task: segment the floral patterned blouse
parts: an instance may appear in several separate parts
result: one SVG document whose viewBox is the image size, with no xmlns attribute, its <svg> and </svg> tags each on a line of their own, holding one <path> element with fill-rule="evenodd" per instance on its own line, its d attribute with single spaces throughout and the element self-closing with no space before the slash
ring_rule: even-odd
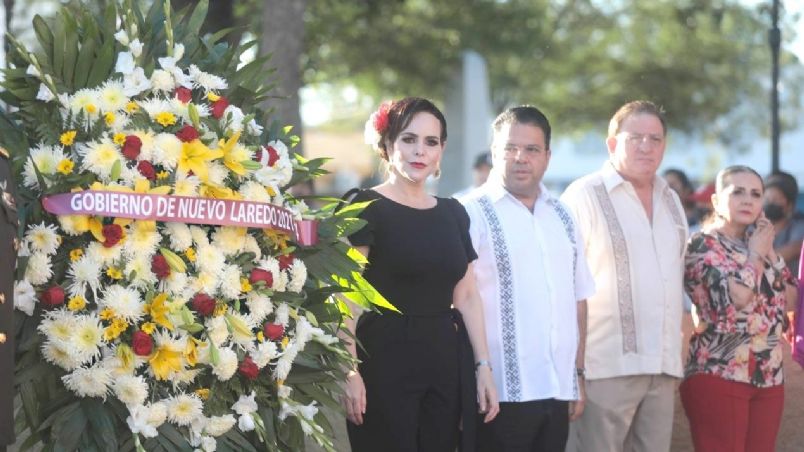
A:
<svg viewBox="0 0 804 452">
<path fill-rule="evenodd" d="M 701 373 L 712 374 L 727 380 L 747 383 L 757 387 L 768 387 L 783 384 L 781 339 L 783 333 L 788 327 L 788 321 L 785 311 L 785 283 L 796 284 L 786 266 L 781 271 L 766 263 L 763 269 L 755 269 L 753 265 L 747 264 L 748 252 L 746 244 L 735 241 L 718 232 L 699 232 L 692 236 L 688 243 L 685 264 L 685 289 L 695 306 L 699 318 L 706 326 L 704 331 L 694 333 L 690 341 L 689 358 L 685 372 L 686 377 Z M 737 309 L 731 300 L 728 281 L 731 276 L 740 284 L 757 291 L 756 300 L 741 310 Z M 758 289 L 755 285 L 758 280 L 757 271 L 763 271 Z"/>
</svg>

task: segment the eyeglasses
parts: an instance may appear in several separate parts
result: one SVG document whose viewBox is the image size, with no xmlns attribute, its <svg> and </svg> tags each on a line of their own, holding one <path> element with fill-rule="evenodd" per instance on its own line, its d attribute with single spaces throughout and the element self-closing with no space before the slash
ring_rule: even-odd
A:
<svg viewBox="0 0 804 452">
<path fill-rule="evenodd" d="M 620 134 L 625 138 L 626 143 L 631 146 L 637 146 L 643 143 L 645 143 L 653 147 L 661 145 L 665 140 L 664 136 L 652 134 L 635 134 L 624 132 Z"/>
<path fill-rule="evenodd" d="M 522 150 L 522 155 L 530 157 L 538 155 L 543 151 L 542 148 L 536 145 L 530 145 L 522 146 L 511 144 L 505 144 L 503 148 L 506 158 L 512 157 L 516 155 Z"/>
</svg>

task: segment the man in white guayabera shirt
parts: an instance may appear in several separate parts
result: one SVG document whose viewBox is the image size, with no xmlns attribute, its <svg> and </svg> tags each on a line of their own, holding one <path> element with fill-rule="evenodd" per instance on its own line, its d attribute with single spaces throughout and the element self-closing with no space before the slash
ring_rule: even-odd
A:
<svg viewBox="0 0 804 452">
<path fill-rule="evenodd" d="M 586 350 L 587 400 L 584 414 L 573 426 L 569 450 L 601 452 L 614 451 L 669 451 L 672 431 L 674 395 L 677 378 L 682 375 L 681 338 L 683 256 L 687 234 L 687 224 L 682 206 L 676 194 L 656 172 L 662 161 L 666 143 L 666 126 L 662 110 L 651 102 L 635 101 L 622 106 L 611 119 L 606 142 L 609 158 L 600 170 L 573 182 L 561 197 L 576 216 L 597 290 L 588 300 L 588 333 Z"/>
<path fill-rule="evenodd" d="M 583 338 L 585 334 L 586 300 L 594 291 L 593 279 L 587 266 L 580 234 L 569 210 L 547 190 L 541 181 L 550 160 L 550 126 L 546 117 L 535 107 L 523 106 L 506 110 L 495 121 L 492 147 L 493 169 L 487 182 L 461 199 L 470 217 L 470 236 L 479 257 L 475 264 L 475 275 L 484 306 L 490 362 L 477 362 L 477 366 L 491 366 L 500 397 L 500 413 L 490 424 L 479 424 L 478 451 L 563 451 L 567 440 L 569 422 L 583 413 Z"/>
</svg>

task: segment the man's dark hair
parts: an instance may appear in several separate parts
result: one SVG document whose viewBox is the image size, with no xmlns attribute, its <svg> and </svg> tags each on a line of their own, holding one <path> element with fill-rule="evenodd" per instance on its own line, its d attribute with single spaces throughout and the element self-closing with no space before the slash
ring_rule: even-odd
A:
<svg viewBox="0 0 804 452">
<path fill-rule="evenodd" d="M 506 110 L 499 115 L 493 122 L 493 129 L 495 133 L 499 133 L 503 126 L 515 123 L 535 126 L 541 129 L 544 135 L 546 148 L 550 150 L 551 128 L 550 123 L 546 117 L 538 108 L 528 105 L 513 107 Z"/>
</svg>

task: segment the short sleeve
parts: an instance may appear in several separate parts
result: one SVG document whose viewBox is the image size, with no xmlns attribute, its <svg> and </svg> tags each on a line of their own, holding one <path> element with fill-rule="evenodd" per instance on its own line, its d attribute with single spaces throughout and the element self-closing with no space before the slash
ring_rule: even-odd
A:
<svg viewBox="0 0 804 452">
<path fill-rule="evenodd" d="M 459 201 L 454 198 L 448 198 L 447 200 L 457 220 L 461 241 L 465 251 L 468 261 L 471 262 L 477 259 L 478 257 L 473 245 L 469 232 L 470 226 L 470 218 L 464 206 Z"/>
<path fill-rule="evenodd" d="M 376 207 L 371 203 L 357 216 L 367 222 L 361 229 L 349 235 L 349 241 L 352 246 L 372 246 L 374 243 L 374 234 L 377 226 Z M 350 203 L 351 204 L 375 200 L 379 198 L 372 190 L 360 190 Z"/>
</svg>

